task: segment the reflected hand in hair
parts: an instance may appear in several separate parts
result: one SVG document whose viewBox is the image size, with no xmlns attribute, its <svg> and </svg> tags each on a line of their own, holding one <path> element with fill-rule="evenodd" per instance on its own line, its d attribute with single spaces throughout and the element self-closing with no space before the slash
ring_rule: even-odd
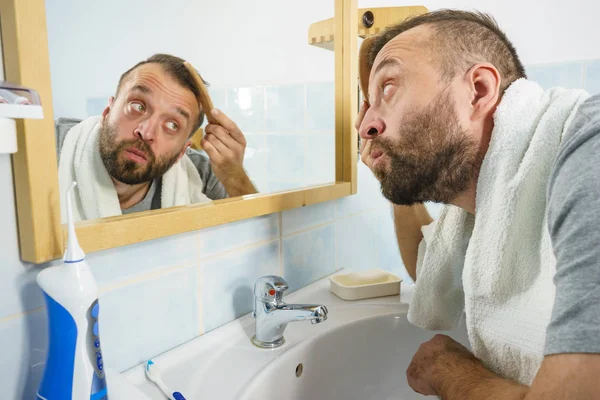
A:
<svg viewBox="0 0 600 400">
<path fill-rule="evenodd" d="M 360 145 L 361 161 L 371 169 L 372 167 L 373 160 L 370 154 L 371 148 L 371 140 L 367 139 L 362 139 Z M 367 102 L 363 101 L 358 115 L 357 116 L 355 126 L 356 130 L 358 131 L 361 125 L 369 106 Z"/>
<path fill-rule="evenodd" d="M 219 124 L 208 124 L 205 129 L 205 136 L 202 141 L 201 144 L 209 157 L 212 169 L 215 175 L 223 185 L 230 197 L 257 193 L 257 192 L 245 171 L 243 165 L 243 160 L 246 147 L 246 141 L 245 137 L 237 125 L 222 112 L 216 109 L 212 109 L 211 114 Z"/>
</svg>

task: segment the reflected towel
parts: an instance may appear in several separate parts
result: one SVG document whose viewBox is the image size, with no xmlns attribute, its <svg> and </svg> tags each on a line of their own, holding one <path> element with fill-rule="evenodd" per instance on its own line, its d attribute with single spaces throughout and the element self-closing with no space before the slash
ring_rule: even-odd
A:
<svg viewBox="0 0 600 400">
<path fill-rule="evenodd" d="M 102 161 L 99 150 L 100 117 L 90 117 L 72 128 L 66 136 L 60 153 L 59 174 L 59 184 L 61 198 L 72 181 L 76 181 L 78 185 L 74 191 L 73 214 L 75 221 L 108 217 L 122 214 L 120 205 L 114 185 Z M 211 201 L 202 193 L 203 184 L 199 174 L 193 163 L 185 154 L 181 159 L 162 176 L 161 206 L 163 208 Z M 62 221 L 66 221 L 66 210 L 65 202 L 61 202 L 61 215 Z"/>
</svg>

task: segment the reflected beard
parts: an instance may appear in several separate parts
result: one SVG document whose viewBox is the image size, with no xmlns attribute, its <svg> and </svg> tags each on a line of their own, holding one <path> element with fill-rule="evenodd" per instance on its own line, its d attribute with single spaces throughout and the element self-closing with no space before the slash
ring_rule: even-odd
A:
<svg viewBox="0 0 600 400">
<path fill-rule="evenodd" d="M 447 93 L 442 95 L 423 111 L 404 122 L 399 129 L 396 141 L 385 138 L 373 139 L 372 149 L 382 150 L 390 161 L 389 166 L 382 163 L 381 167 L 373 169 L 381 184 L 382 194 L 393 203 L 399 205 L 412 205 L 429 201 L 449 204 L 468 188 L 476 177 L 479 165 L 478 158 L 478 146 L 461 127 L 452 101 Z"/>
<path fill-rule="evenodd" d="M 140 139 L 129 141 L 116 142 L 117 133 L 116 128 L 107 121 L 101 125 L 99 135 L 99 147 L 101 158 L 106 169 L 111 177 L 123 183 L 130 185 L 135 185 L 150 182 L 163 175 L 177 162 L 179 155 L 156 157 L 148 144 Z M 148 161 L 144 164 L 140 164 L 134 161 L 121 157 L 122 153 L 127 149 L 133 148 L 143 151 Z"/>
</svg>

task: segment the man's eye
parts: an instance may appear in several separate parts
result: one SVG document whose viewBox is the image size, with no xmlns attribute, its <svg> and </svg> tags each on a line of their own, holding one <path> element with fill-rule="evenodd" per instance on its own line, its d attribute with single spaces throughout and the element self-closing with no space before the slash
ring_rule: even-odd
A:
<svg viewBox="0 0 600 400">
<path fill-rule="evenodd" d="M 383 94 L 386 98 L 390 93 L 392 88 L 392 84 L 390 83 L 385 83 L 382 90 L 383 92 Z"/>
<path fill-rule="evenodd" d="M 178 124 L 172 121 L 168 121 L 166 125 L 167 125 L 168 129 L 173 131 L 177 131 L 179 127 Z"/>
<path fill-rule="evenodd" d="M 132 109 L 138 112 L 143 112 L 145 111 L 145 107 L 142 103 L 136 102 L 131 102 L 130 105 Z"/>
</svg>

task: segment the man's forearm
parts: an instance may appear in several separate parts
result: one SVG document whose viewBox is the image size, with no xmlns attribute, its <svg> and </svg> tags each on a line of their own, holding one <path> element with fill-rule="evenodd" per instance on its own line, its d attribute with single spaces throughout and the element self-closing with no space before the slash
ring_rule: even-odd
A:
<svg viewBox="0 0 600 400">
<path fill-rule="evenodd" d="M 234 197 L 258 193 L 258 192 L 245 172 L 237 177 L 232 177 L 227 179 L 223 181 L 223 185 L 229 197 Z"/>
<path fill-rule="evenodd" d="M 418 253 L 418 248 L 423 236 L 421 231 L 421 227 L 429 224 L 433 221 L 423 204 L 419 204 L 412 206 L 403 206 L 393 205 L 395 229 L 399 248 L 403 262 L 407 271 L 414 281 L 416 279 L 416 269 Z"/>
<path fill-rule="evenodd" d="M 438 384 L 438 391 L 442 400 L 478 400 L 482 399 L 491 400 L 523 400 L 527 395 L 529 388 L 512 381 L 503 379 L 484 368 L 482 364 L 478 361 L 466 362 L 462 365 L 452 369 L 448 369 Z"/>
</svg>

